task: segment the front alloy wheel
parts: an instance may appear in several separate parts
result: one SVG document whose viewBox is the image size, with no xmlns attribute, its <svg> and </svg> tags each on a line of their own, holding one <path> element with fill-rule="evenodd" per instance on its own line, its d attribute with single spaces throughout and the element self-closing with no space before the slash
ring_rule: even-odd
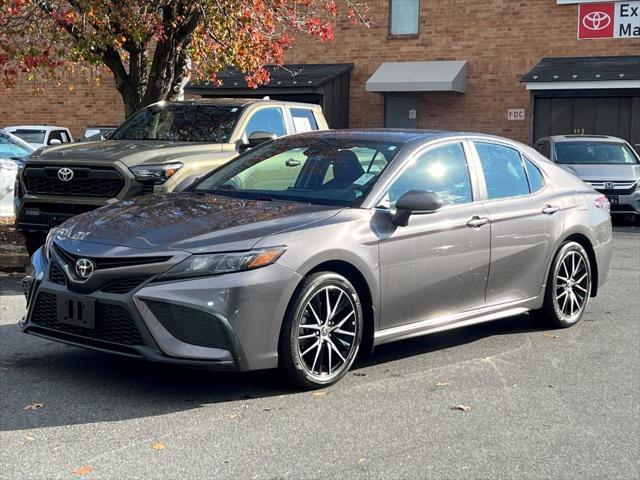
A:
<svg viewBox="0 0 640 480">
<path fill-rule="evenodd" d="M 355 359 L 360 344 L 362 331 L 362 310 L 357 292 L 348 280 L 339 274 L 323 272 L 311 276 L 304 280 L 294 297 L 286 317 L 280 344 L 280 363 L 282 368 L 296 384 L 309 388 L 317 388 L 330 385 L 336 382 L 346 374 Z"/>
</svg>

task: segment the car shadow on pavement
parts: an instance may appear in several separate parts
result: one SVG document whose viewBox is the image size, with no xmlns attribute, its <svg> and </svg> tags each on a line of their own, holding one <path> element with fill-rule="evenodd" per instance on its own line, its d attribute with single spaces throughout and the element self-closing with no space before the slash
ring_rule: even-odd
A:
<svg viewBox="0 0 640 480">
<path fill-rule="evenodd" d="M 58 344 L 22 334 L 15 325 L 0 325 L 0 431 L 125 420 L 185 411 L 210 404 L 300 393 L 282 379 L 276 370 L 242 373 L 223 373 L 202 369 L 156 364 Z M 358 359 L 354 367 L 354 373 L 372 366 L 467 344 L 487 337 L 542 330 L 541 326 L 526 314 L 504 320 L 384 345 L 376 349 L 374 353 Z M 25 410 L 26 406 L 35 402 L 44 406 L 36 411 Z"/>
</svg>

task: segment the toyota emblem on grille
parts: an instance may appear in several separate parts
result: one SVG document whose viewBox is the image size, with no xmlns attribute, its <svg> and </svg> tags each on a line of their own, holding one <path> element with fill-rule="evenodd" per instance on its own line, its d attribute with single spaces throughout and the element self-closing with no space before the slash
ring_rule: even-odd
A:
<svg viewBox="0 0 640 480">
<path fill-rule="evenodd" d="M 585 28 L 594 31 L 599 31 L 604 29 L 608 27 L 611 23 L 611 17 L 608 13 L 600 11 L 593 11 L 584 16 L 582 22 Z"/>
<path fill-rule="evenodd" d="M 72 180 L 74 176 L 74 173 L 72 169 L 65 167 L 60 169 L 59 169 L 57 173 L 58 178 L 62 181 L 65 182 Z"/>
<path fill-rule="evenodd" d="M 83 279 L 87 279 L 92 275 L 95 270 L 95 264 L 91 260 L 84 258 L 79 258 L 75 263 L 75 270 L 78 276 Z"/>
</svg>

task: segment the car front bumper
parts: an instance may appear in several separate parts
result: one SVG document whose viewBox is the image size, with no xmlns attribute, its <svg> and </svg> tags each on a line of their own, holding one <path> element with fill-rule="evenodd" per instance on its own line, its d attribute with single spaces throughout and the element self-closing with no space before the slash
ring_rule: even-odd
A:
<svg viewBox="0 0 640 480">
<path fill-rule="evenodd" d="M 277 264 L 255 270 L 182 281 L 159 282 L 156 275 L 143 281 L 126 293 L 116 293 L 105 287 L 78 289 L 69 275 L 62 285 L 57 258 L 52 263 L 44 259 L 41 248 L 33 257 L 34 275 L 26 279 L 24 283 L 28 306 L 27 313 L 20 325 L 24 332 L 67 344 L 158 362 L 202 366 L 223 370 L 251 370 L 277 367 L 277 349 L 281 325 L 288 303 L 301 278 L 298 274 Z M 95 324 L 92 329 L 60 322 L 58 301 L 70 297 L 89 302 L 95 306 Z"/>
</svg>

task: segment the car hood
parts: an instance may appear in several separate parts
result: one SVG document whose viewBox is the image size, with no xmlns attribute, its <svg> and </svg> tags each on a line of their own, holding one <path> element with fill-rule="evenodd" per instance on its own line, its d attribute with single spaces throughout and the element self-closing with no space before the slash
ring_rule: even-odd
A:
<svg viewBox="0 0 640 480">
<path fill-rule="evenodd" d="M 58 228 L 56 235 L 75 241 L 82 241 L 135 248 L 159 250 L 178 250 L 196 253 L 247 250 L 267 236 L 313 223 L 330 217 L 341 211 L 338 207 L 311 205 L 295 202 L 247 200 L 220 196 L 179 193 L 173 194 L 143 196 L 115 203 L 69 219 Z"/>
<path fill-rule="evenodd" d="M 562 168 L 572 173 L 585 181 L 632 181 L 640 179 L 640 164 L 631 165 L 631 164 L 577 164 L 557 164 Z"/>
<path fill-rule="evenodd" d="M 105 140 L 92 142 L 79 142 L 66 145 L 49 147 L 38 151 L 29 157 L 29 162 L 42 161 L 62 163 L 72 161 L 90 162 L 95 161 L 120 161 L 129 167 L 144 164 L 162 163 L 172 161 L 182 156 L 196 155 L 202 153 L 212 153 L 226 151 L 235 151 L 233 144 L 211 144 L 180 142 Z"/>
</svg>

